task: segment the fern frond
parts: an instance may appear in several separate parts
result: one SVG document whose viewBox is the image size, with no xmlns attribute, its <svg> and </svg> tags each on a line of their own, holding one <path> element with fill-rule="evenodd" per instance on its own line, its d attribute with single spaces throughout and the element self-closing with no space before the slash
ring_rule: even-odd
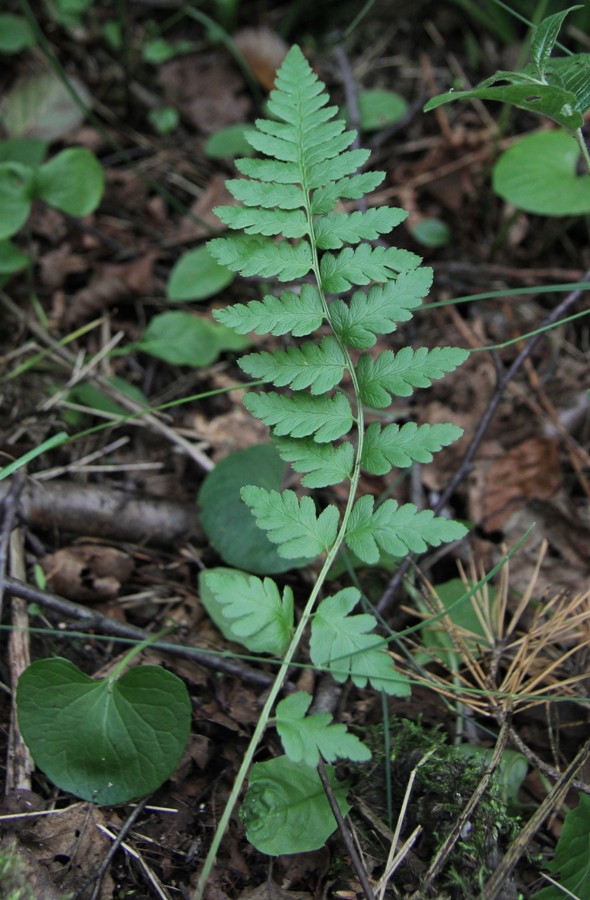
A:
<svg viewBox="0 0 590 900">
<path fill-rule="evenodd" d="M 337 508 L 329 505 L 317 516 L 315 503 L 308 495 L 299 499 L 293 491 L 287 490 L 281 493 L 254 486 L 248 486 L 241 489 L 242 498 L 252 512 L 260 528 L 266 531 L 269 539 L 278 545 L 278 552 L 285 558 L 307 557 L 312 559 L 329 550 L 335 541 L 338 527 L 339 515 Z"/>
<path fill-rule="evenodd" d="M 347 545 L 360 559 L 369 564 L 375 564 L 380 560 L 379 548 L 393 556 L 404 557 L 409 550 L 420 553 L 427 550 L 429 545 L 438 547 L 441 543 L 461 539 L 467 533 L 467 529 L 458 522 L 441 517 L 435 517 L 431 510 L 418 511 L 415 505 L 410 503 L 400 506 L 392 499 L 387 500 L 374 511 L 374 497 L 365 495 L 358 500 L 353 508 L 348 524 L 345 540 Z"/>
<path fill-rule="evenodd" d="M 297 439 L 273 436 L 273 441 L 282 459 L 290 463 L 295 471 L 299 473 L 307 473 L 301 480 L 302 485 L 309 488 L 319 488 L 337 484 L 349 478 L 352 472 L 354 456 L 354 448 L 352 444 L 345 442 L 339 445 L 328 444 L 318 444 L 312 438 L 306 439 Z"/>
<path fill-rule="evenodd" d="M 332 302 L 329 309 L 331 325 L 335 332 L 346 345 L 358 349 L 364 349 L 374 346 L 377 336 L 395 331 L 398 323 L 410 320 L 412 316 L 412 310 L 419 306 L 423 298 L 427 295 L 432 283 L 433 273 L 429 267 L 420 267 L 398 275 L 396 279 L 382 286 L 376 285 L 370 288 L 368 292 L 356 291 L 348 303 L 338 298 Z"/>
<path fill-rule="evenodd" d="M 264 394 L 248 393 L 244 398 L 244 404 L 249 411 L 267 425 L 274 428 L 274 433 L 278 435 L 288 435 L 292 437 L 306 437 L 314 433 L 316 442 L 323 443 L 334 441 L 349 431 L 353 422 L 352 410 L 346 397 L 342 394 L 338 393 L 332 397 L 327 395 L 312 397 L 305 394 L 297 394 L 292 397 L 281 396 L 273 391 Z"/>
<path fill-rule="evenodd" d="M 249 158 L 244 158 L 236 159 L 235 164 L 240 173 L 249 177 L 265 182 L 283 184 L 299 184 L 301 179 L 301 175 L 299 167 L 297 163 L 247 157 Z"/>
<path fill-rule="evenodd" d="M 292 389 L 298 391 L 309 387 L 313 395 L 325 394 L 341 381 L 347 361 L 340 345 L 334 336 L 325 336 L 319 344 L 306 343 L 299 347 L 291 347 L 286 350 L 277 350 L 270 352 L 251 353 L 240 359 L 239 364 L 243 371 L 255 378 L 260 378 L 279 386 L 289 385 Z"/>
<path fill-rule="evenodd" d="M 376 619 L 370 614 L 348 615 L 360 600 L 360 592 L 355 588 L 346 588 L 321 602 L 312 621 L 310 648 L 311 659 L 315 666 L 329 669 L 336 681 L 344 682 L 349 676 L 357 687 L 365 687 L 368 681 L 377 690 L 381 690 L 393 696 L 409 696 L 410 686 L 407 677 L 396 670 L 381 638 L 372 632 L 377 625 Z"/>
<path fill-rule="evenodd" d="M 361 212 L 357 211 L 350 214 L 331 214 L 319 217 L 314 225 L 314 231 L 315 243 L 319 249 L 340 249 L 345 243 L 354 244 L 364 240 L 375 240 L 382 234 L 388 233 L 406 218 L 407 214 L 404 210 L 384 207 L 380 207 Z"/>
<path fill-rule="evenodd" d="M 349 290 L 352 285 L 364 285 L 372 281 L 386 282 L 395 274 L 413 269 L 420 263 L 420 257 L 408 251 L 392 247 L 387 248 L 379 246 L 374 248 L 367 244 L 362 244 L 355 248 L 347 247 L 338 254 L 326 253 L 322 256 L 320 267 L 322 286 L 327 293 L 338 294 Z"/>
<path fill-rule="evenodd" d="M 316 287 L 304 284 L 299 295 L 287 290 L 279 296 L 267 295 L 260 301 L 255 300 L 245 304 L 235 304 L 225 308 L 213 310 L 213 315 L 216 320 L 242 334 L 253 332 L 260 334 L 267 333 L 278 336 L 290 333 L 294 336 L 304 336 L 318 329 L 322 323 L 324 314 L 320 295 Z"/>
<path fill-rule="evenodd" d="M 391 401 L 391 395 L 404 397 L 412 394 L 415 387 L 424 388 L 430 386 L 433 380 L 439 379 L 462 364 L 470 354 L 464 349 L 448 347 L 439 347 L 431 349 L 421 348 L 416 351 L 407 347 L 394 354 L 391 350 L 382 352 L 374 359 L 367 354 L 361 356 L 358 363 L 357 372 L 360 393 L 364 403 L 373 408 L 387 407 Z"/>
<path fill-rule="evenodd" d="M 309 242 L 302 240 L 294 246 L 287 243 L 276 243 L 266 238 L 239 236 L 241 237 L 216 238 L 208 242 L 208 248 L 217 261 L 231 270 L 246 276 L 276 277 L 280 281 L 291 281 L 304 277 L 312 268 L 312 254 Z"/>
<path fill-rule="evenodd" d="M 289 184 L 262 183 L 251 179 L 232 179 L 226 182 L 227 187 L 235 198 L 250 207 L 256 207 L 262 209 L 271 209 L 276 207 L 281 210 L 293 210 L 306 207 L 306 194 L 299 185 Z"/>
<path fill-rule="evenodd" d="M 384 475 L 394 466 L 400 468 L 408 467 L 415 462 L 430 463 L 434 453 L 454 442 L 464 433 L 462 429 L 451 424 L 424 424 L 420 426 L 413 422 L 408 422 L 402 426 L 392 423 L 383 428 L 377 423 L 373 423 L 366 429 L 361 462 L 363 468 L 371 474 Z"/>
<path fill-rule="evenodd" d="M 282 235 L 286 238 L 300 238 L 309 233 L 309 227 L 303 211 L 299 209 L 289 210 L 258 209 L 245 206 L 224 206 L 215 208 L 214 211 L 218 218 L 231 228 L 243 230 L 247 234 L 260 234 L 265 236 Z"/>
</svg>

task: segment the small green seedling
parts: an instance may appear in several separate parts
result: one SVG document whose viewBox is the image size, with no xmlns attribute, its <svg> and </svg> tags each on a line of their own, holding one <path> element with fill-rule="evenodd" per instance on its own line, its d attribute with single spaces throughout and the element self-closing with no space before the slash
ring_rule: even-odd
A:
<svg viewBox="0 0 590 900">
<path fill-rule="evenodd" d="M 236 160 L 242 178 L 229 180 L 226 185 L 239 204 L 215 209 L 218 217 L 237 234 L 209 241 L 210 251 L 220 264 L 240 274 L 288 283 L 281 293 L 214 311 L 215 319 L 243 335 L 253 332 L 289 338 L 275 350 L 250 353 L 238 362 L 247 376 L 267 382 L 272 390 L 245 394 L 244 405 L 269 428 L 276 454 L 300 475 L 304 490 L 346 484 L 344 510 L 311 495 L 260 483 L 260 474 L 239 491 L 245 507 L 288 568 L 318 559 L 315 583 L 295 625 L 292 594 L 270 579 L 219 568 L 203 572 L 199 581 L 205 605 L 230 639 L 282 660 L 209 851 L 194 898 L 204 897 L 209 872 L 260 740 L 272 717 L 285 751 L 284 756 L 253 766 L 241 813 L 250 841 L 263 853 L 294 853 L 320 846 L 336 826 L 314 765 L 320 759 L 368 760 L 369 750 L 359 739 L 329 717 L 308 712 L 312 701 L 306 692 L 295 693 L 275 706 L 286 673 L 307 632 L 312 666 L 331 673 L 335 679 L 400 697 L 410 694 L 409 681 L 395 667 L 372 614 L 360 611 L 361 592 L 352 586 L 319 598 L 341 549 L 345 546 L 364 564 L 374 565 L 386 554 L 401 556 L 465 536 L 464 525 L 389 499 L 376 505 L 373 496 L 357 494 L 362 471 L 378 475 L 424 460 L 459 437 L 461 430 L 452 424 L 365 424 L 365 409 L 386 409 L 396 395 L 406 397 L 461 365 L 469 353 L 449 347 L 373 351 L 378 339 L 409 319 L 431 286 L 432 274 L 415 254 L 391 246 L 370 244 L 402 222 L 407 214 L 399 209 L 377 208 L 347 214 L 336 211 L 341 200 L 358 200 L 381 184 L 383 173 L 357 172 L 367 162 L 369 151 L 349 149 L 355 139 L 297 46 L 292 48 L 280 68 L 267 106 L 272 119 L 258 120 L 246 139 L 263 157 Z"/>
<path fill-rule="evenodd" d="M 120 804 L 152 793 L 173 773 L 185 748 L 190 731 L 191 703 L 186 687 L 180 679 L 160 666 L 142 665 L 125 670 L 134 656 L 156 639 L 152 638 L 130 651 L 107 678 L 93 680 L 66 659 L 57 658 L 35 661 L 23 672 L 18 683 L 16 699 L 20 731 L 38 767 L 60 788 L 91 802 L 108 805 Z"/>
<path fill-rule="evenodd" d="M 545 18 L 533 31 L 531 43 L 531 62 L 522 72 L 500 71 L 471 90 L 452 91 L 433 97 L 424 107 L 426 112 L 456 100 L 478 99 L 499 101 L 549 118 L 565 129 L 565 133 L 542 133 L 525 138 L 503 154 L 494 167 L 493 184 L 495 191 L 504 199 L 529 212 L 553 216 L 576 215 L 590 211 L 590 157 L 582 131 L 584 116 L 590 108 L 590 53 L 581 53 L 555 58 L 551 56 L 565 17 L 571 12 L 583 8 L 578 5 Z M 581 176 L 576 169 L 581 155 L 587 173 Z"/>
</svg>

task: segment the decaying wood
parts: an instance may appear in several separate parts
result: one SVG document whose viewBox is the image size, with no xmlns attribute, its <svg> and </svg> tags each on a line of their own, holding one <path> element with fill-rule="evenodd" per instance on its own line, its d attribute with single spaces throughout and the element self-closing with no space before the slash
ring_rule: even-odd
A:
<svg viewBox="0 0 590 900">
<path fill-rule="evenodd" d="M 205 541 L 198 519 L 196 504 L 176 503 L 154 498 L 141 497 L 124 491 L 63 481 L 40 484 L 29 478 L 20 497 L 21 512 L 25 522 L 31 527 L 78 535 L 106 538 L 140 544 L 170 545 L 182 540 Z M 10 482 L 1 482 L 0 487 L 0 504 L 10 492 Z"/>
</svg>

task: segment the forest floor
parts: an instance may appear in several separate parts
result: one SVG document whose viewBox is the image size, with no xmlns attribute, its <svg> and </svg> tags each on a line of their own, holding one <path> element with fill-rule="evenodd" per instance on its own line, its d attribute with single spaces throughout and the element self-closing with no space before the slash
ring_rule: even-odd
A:
<svg viewBox="0 0 590 900">
<path fill-rule="evenodd" d="M 268 441 L 267 431 L 245 411 L 236 351 L 224 351 L 211 364 L 175 365 L 136 346 L 152 319 L 176 309 L 209 321 L 213 308 L 257 296 L 268 287 L 242 278 L 198 303 L 169 301 L 165 285 L 182 253 L 199 246 L 221 226 L 212 208 L 231 199 L 223 183 L 236 172 L 232 161 L 206 153 L 207 141 L 224 127 L 254 121 L 288 46 L 298 42 L 335 102 L 354 110 L 358 90 L 394 89 L 408 104 L 399 121 L 361 132 L 361 145 L 372 148 L 370 167 L 387 173 L 367 204 L 402 206 L 410 215 L 392 236 L 395 244 L 420 254 L 434 271 L 434 289 L 411 323 L 379 342 L 379 347 L 452 345 L 476 350 L 462 368 L 409 400 L 396 399 L 395 418 L 461 425 L 464 437 L 406 478 L 364 476 L 361 491 L 432 507 L 452 480 L 447 512 L 469 524 L 468 540 L 410 565 L 357 570 L 364 593 L 396 633 L 441 608 L 432 584 L 458 598 L 457 577 L 472 585 L 498 565 L 497 573 L 474 595 L 490 626 L 466 641 L 463 619 L 444 619 L 449 665 L 419 665 L 422 630 L 409 635 L 394 652 L 413 680 L 412 698 L 384 700 L 371 690 L 337 690 L 305 668 L 297 683 L 308 691 L 325 690 L 336 719 L 345 720 L 377 747 L 371 770 L 349 767 L 352 828 L 373 882 L 382 875 L 410 773 L 429 747 L 439 761 L 412 794 L 401 828 L 402 842 L 420 825 L 424 831 L 386 886 L 384 897 L 476 897 L 493 871 L 505 866 L 500 897 L 529 897 L 546 884 L 540 870 L 552 858 L 567 809 L 575 807 L 590 771 L 582 760 L 574 787 L 556 797 L 531 833 L 518 837 L 589 735 L 587 665 L 590 628 L 589 320 L 561 323 L 533 342 L 526 336 L 545 324 L 557 306 L 570 296 L 569 315 L 588 308 L 587 294 L 570 286 L 589 280 L 590 248 L 585 217 L 544 217 L 515 210 L 493 192 L 491 170 L 497 155 L 521 135 L 553 126 L 519 110 L 508 115 L 496 104 L 464 103 L 423 114 L 425 100 L 453 85 L 470 84 L 517 63 L 526 29 L 506 15 L 504 36 L 469 17 L 459 2 L 375 2 L 347 35 L 362 3 L 254 2 L 203 6 L 210 16 L 236 8 L 225 42 L 174 3 L 129 0 L 118 19 L 110 4 L 95 3 L 69 28 L 49 17 L 43 4 L 33 4 L 54 61 L 41 45 L 13 56 L 0 74 L 0 96 L 5 104 L 23 79 L 49 75 L 57 63 L 91 99 L 92 117 L 73 116 L 50 136 L 50 154 L 73 145 L 92 149 L 105 171 L 106 189 L 98 209 L 80 221 L 38 202 L 15 242 L 35 259 L 31 270 L 7 278 L 0 292 L 0 448 L 5 466 L 63 430 L 76 438 L 33 459 L 24 476 L 0 482 L 3 513 L 1 572 L 31 586 L 18 597 L 6 591 L 3 628 L 29 622 L 18 647 L 2 632 L 0 719 L 7 796 L 0 804 L 1 850 L 15 853 L 34 898 L 188 898 L 271 680 L 268 661 L 243 661 L 210 620 L 199 601 L 198 572 L 227 562 L 202 530 L 197 495 L 206 476 L 230 454 Z M 23 659 L 65 656 L 91 676 L 108 673 L 120 659 L 133 626 L 146 636 L 173 624 L 172 642 L 211 656 L 145 651 L 140 661 L 160 664 L 183 679 L 190 692 L 194 717 L 189 745 L 172 777 L 141 806 L 95 807 L 53 787 L 40 771 L 16 766 L 10 686 Z M 322 850 L 270 859 L 251 848 L 236 814 L 225 837 L 208 898 L 349 898 L 363 895 L 337 831 Z M 457 742 L 498 752 L 521 773 L 497 822 L 484 796 L 439 872 L 430 869 L 437 849 L 470 798 L 460 764 L 449 751 Z M 185 52 L 150 63 L 144 48 L 165 23 L 168 45 L 186 41 Z M 40 122 L 63 114 L 36 99 L 18 136 L 45 137 Z M 390 818 L 384 806 L 383 728 L 394 746 Z M 429 218 L 445 224 L 448 240 L 435 248 L 420 242 L 420 224 Z M 308 567 L 280 575 L 301 602 L 314 574 Z M 163 106 L 178 110 L 178 124 L 169 135 L 158 133 L 153 112 Z M 124 843 L 101 870 L 110 846 L 133 814 Z M 239 47 L 255 76 L 248 82 L 230 50 Z M 272 731 L 256 757 L 266 759 L 278 752 Z M 154 412 L 129 418 L 143 395 Z M 104 37 L 122 24 L 120 51 Z M 487 840 L 469 844 L 469 828 L 487 831 Z M 84 605 L 93 615 L 87 626 L 70 603 Z M 11 819 L 7 815 L 42 810 L 55 814 Z M 327 501 L 343 501 L 337 487 L 321 492 Z M 579 34 L 564 29 L 563 41 L 575 47 Z"/>
</svg>

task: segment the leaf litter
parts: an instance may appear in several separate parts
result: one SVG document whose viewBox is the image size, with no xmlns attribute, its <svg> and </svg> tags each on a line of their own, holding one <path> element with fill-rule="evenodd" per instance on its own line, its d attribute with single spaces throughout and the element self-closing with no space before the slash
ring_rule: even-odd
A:
<svg viewBox="0 0 590 900">
<path fill-rule="evenodd" d="M 72 57 L 78 89 L 100 94 L 102 107 L 110 110 L 109 127 L 125 150 L 111 153 L 102 135 L 70 114 L 49 137 L 93 147 L 104 159 L 108 189 L 99 210 L 78 223 L 47 207 L 33 210 L 31 240 L 39 265 L 38 293 L 50 330 L 35 329 L 25 279 L 13 280 L 0 353 L 7 374 L 36 354 L 46 361 L 3 383 L 2 445 L 11 458 L 23 454 L 65 421 L 76 431 L 101 419 L 63 404 L 43 412 L 47 393 L 66 388 L 80 353 L 96 356 L 96 374 L 124 378 L 154 404 L 243 381 L 231 351 L 193 372 L 140 353 L 99 355 L 111 336 L 122 331 L 126 341 L 137 341 L 151 320 L 166 310 L 165 281 L 182 248 L 195 246 L 220 224 L 212 209 L 227 202 L 224 183 L 233 166 L 214 163 L 204 155 L 205 139 L 225 125 L 250 121 L 254 108 L 244 77 L 222 48 L 200 37 L 196 52 L 132 75 L 181 112 L 180 132 L 166 139 L 148 130 L 141 106 L 125 107 L 122 74 L 111 56 L 102 79 L 84 57 L 105 51 L 90 30 Z M 588 407 L 573 415 L 588 362 L 583 330 L 566 325 L 538 347 L 528 369 L 506 391 L 453 503 L 471 521 L 473 557 L 489 570 L 534 522 L 537 530 L 510 561 L 507 617 L 529 590 L 534 601 L 582 617 L 588 584 L 588 495 L 576 464 L 576 446 L 588 445 Z M 571 231 L 522 214 L 516 217 L 493 194 L 482 173 L 493 155 L 489 116 L 468 107 L 427 117 L 419 114 L 390 139 L 377 133 L 371 166 L 384 159 L 388 180 L 370 199 L 375 206 L 393 199 L 416 216 L 438 217 L 451 228 L 452 246 L 434 251 L 417 245 L 401 225 L 403 247 L 425 256 L 436 272 L 432 301 L 486 290 L 557 284 L 581 278 L 590 261 Z M 258 689 L 232 676 L 163 654 L 159 660 L 190 684 L 194 707 L 193 739 L 174 777 L 154 796 L 154 806 L 125 839 L 140 861 L 123 851 L 102 880 L 99 897 L 113 897 L 118 886 L 145 897 L 155 882 L 172 897 L 189 890 L 257 715 Z M 50 589 L 81 602 L 99 595 L 112 615 L 143 628 L 162 627 L 171 617 L 179 624 L 181 641 L 224 650 L 230 647 L 202 613 L 196 589 L 198 570 L 220 561 L 198 528 L 165 549 L 135 535 L 131 542 L 105 534 L 90 555 L 134 561 L 120 572 L 108 565 L 107 592 L 71 537 L 95 538 L 91 506 L 86 520 L 31 526 L 29 564 L 46 559 Z M 399 482 L 367 475 L 365 490 L 420 507 L 442 492 L 458 468 L 497 383 L 499 367 L 508 368 L 520 350 L 519 345 L 472 356 L 464 369 L 435 384 L 416 402 L 397 397 L 391 421 L 455 422 L 465 429 L 463 440 Z M 77 463 L 87 454 L 105 452 L 104 432 L 57 450 L 51 462 L 67 471 L 47 484 L 91 485 L 148 499 L 165 493 L 174 502 L 192 505 L 206 472 L 159 433 L 131 421 L 117 427 L 131 443 L 108 453 L 94 472 Z M 96 822 L 116 833 L 129 811 L 71 805 L 60 795 L 56 815 L 40 819 L 33 836 L 13 827 L 18 853 L 33 854 L 35 871 L 57 890 L 77 889 L 98 870 L 110 843 Z M 236 823 L 211 889 L 213 897 L 321 896 L 323 891 L 355 890 L 355 879 L 345 865 L 335 870 L 336 846 L 313 853 L 313 864 L 280 857 L 268 882 L 266 864 L 249 849 Z M 418 46 L 447 74 L 453 64 L 443 44 L 433 49 L 420 18 L 408 15 L 393 58 L 386 51 L 392 23 L 377 8 L 365 21 L 348 50 L 354 74 L 368 88 L 395 88 L 411 100 L 435 93 L 431 66 L 416 63 Z M 412 327 L 414 344 L 497 344 L 533 330 L 555 300 L 541 294 L 507 297 L 503 306 L 480 300 L 449 313 L 444 307 L 420 315 Z M 161 418 L 212 461 L 264 439 L 234 390 L 161 413 Z M 534 752 L 547 760 L 548 728 L 559 737 L 563 760 L 571 757 L 588 712 L 577 702 L 574 708 L 553 704 L 550 715 L 520 713 L 516 726 Z M 269 90 L 283 46 L 272 11 L 262 10 L 251 16 L 258 28 L 236 32 L 236 40 L 264 90 Z M 112 651 L 90 633 L 81 642 L 30 636 L 35 657 L 58 649 L 91 675 L 109 661 Z M 417 690 L 410 700 L 391 700 L 389 710 L 432 726 L 448 720 L 448 709 L 430 693 Z M 360 733 L 380 718 L 379 700 L 357 689 L 348 710 Z M 432 12 L 428 30 L 448 29 L 447 41 L 460 55 L 462 20 L 453 13 L 447 21 Z M 258 285 L 242 279 L 207 308 L 259 297 Z M 553 645 L 549 616 L 539 640 L 549 656 L 565 652 L 576 635 L 561 633 Z M 341 77 L 327 51 L 314 55 L 314 63 L 337 93 Z M 434 586 L 457 572 L 445 559 L 423 569 Z M 20 57 L 14 73 L 4 75 L 0 85 L 5 101 L 26 71 Z M 73 338 L 69 356 L 55 343 L 97 318 L 97 328 Z M 400 324 L 399 329 L 376 349 L 397 351 L 408 339 Z M 375 572 L 367 582 L 377 600 L 391 573 Z M 59 56 L 72 51 L 72 36 L 63 30 L 54 41 Z M 286 573 L 284 582 L 300 596 L 306 574 Z M 147 179 L 158 182 L 185 210 L 158 196 Z M 542 799 L 541 783 L 531 774 L 526 785 L 537 802 Z M 390 620 L 397 629 L 417 620 L 397 610 Z M 47 787 L 34 780 L 35 798 L 47 803 Z M 288 40 L 301 40 L 308 23 L 301 22 Z M 537 534 L 550 542 L 539 571 L 541 544 Z M 70 557 L 56 582 L 56 560 Z M 146 460 L 159 462 L 159 472 L 141 469 Z M 556 432 L 549 406 L 566 429 Z M 258 348 L 263 351 L 282 346 L 276 339 Z M 2 699 L 3 722 L 8 723 L 7 698 Z M 468 683 L 470 658 L 461 676 Z M 20 351 L 24 334 L 33 342 Z M 63 618 L 47 615 L 58 628 Z"/>
</svg>

